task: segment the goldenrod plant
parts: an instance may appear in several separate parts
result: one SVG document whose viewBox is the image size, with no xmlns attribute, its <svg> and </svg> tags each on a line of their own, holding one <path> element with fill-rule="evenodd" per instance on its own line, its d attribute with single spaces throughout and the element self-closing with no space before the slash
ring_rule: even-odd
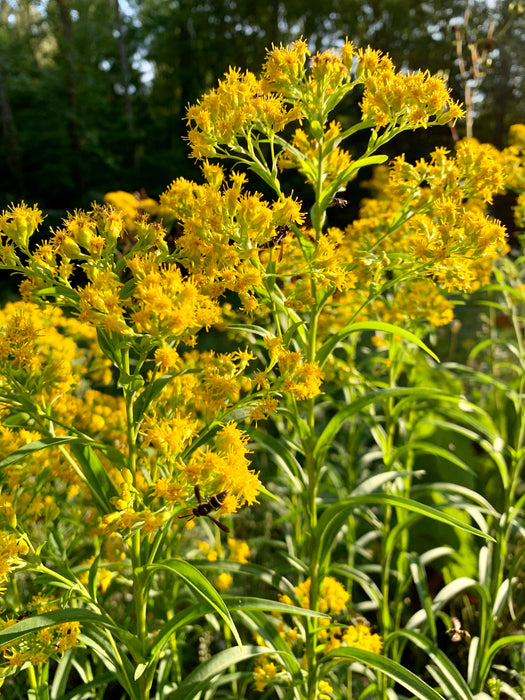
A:
<svg viewBox="0 0 525 700">
<path fill-rule="evenodd" d="M 0 398 L 3 418 L 1 476 L 3 620 L 0 636 L 3 685 L 35 698 L 101 698 L 164 699 L 273 697 L 302 699 L 415 697 L 427 700 L 484 692 L 497 642 L 484 597 L 483 661 L 470 682 L 437 642 L 437 621 L 448 613 L 438 601 L 451 600 L 450 587 L 432 601 L 424 568 L 454 555 L 450 547 L 411 550 L 411 532 L 439 526 L 471 539 L 483 557 L 503 542 L 492 526 L 498 509 L 473 490 L 424 481 L 417 457 L 430 455 L 468 473 L 476 468 L 422 435 L 423 416 L 442 411 L 474 439 L 485 426 L 476 405 L 450 387 L 460 379 L 440 382 L 438 359 L 425 338 L 453 319 L 454 299 L 490 284 L 492 267 L 508 250 L 503 226 L 486 214 L 486 206 L 505 185 L 505 161 L 496 150 L 466 139 L 451 153 L 442 148 L 412 165 L 402 155 L 389 162 L 380 149 L 401 132 L 452 123 L 463 115 L 442 80 L 425 73 L 401 73 L 379 51 L 355 49 L 351 43 L 310 57 L 306 41 L 270 49 L 260 77 L 235 69 L 187 112 L 191 156 L 201 162 L 202 183 L 177 178 L 160 198 L 157 221 L 131 206 L 125 193 L 113 193 L 113 203 L 73 213 L 47 239 L 32 243 L 43 216 L 36 206 L 14 205 L 0 217 L 2 268 L 21 275 L 22 301 L 7 305 L 0 315 Z M 368 167 L 377 165 L 358 218 L 343 229 L 331 224 L 331 212 L 343 205 L 346 185 Z M 501 528 L 507 541 L 520 516 L 515 465 L 505 513 L 515 509 Z M 288 171 L 296 170 L 310 192 L 308 206 L 286 187 Z M 359 90 L 361 121 L 346 124 L 344 99 Z M 501 572 L 491 589 L 492 603 L 503 606 Z M 416 610 L 407 609 L 412 585 Z"/>
</svg>

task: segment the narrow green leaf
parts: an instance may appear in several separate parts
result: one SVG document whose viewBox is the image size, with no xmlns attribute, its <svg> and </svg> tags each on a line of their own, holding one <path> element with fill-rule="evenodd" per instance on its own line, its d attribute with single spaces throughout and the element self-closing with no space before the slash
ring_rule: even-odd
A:
<svg viewBox="0 0 525 700">
<path fill-rule="evenodd" d="M 84 443 L 86 442 L 85 438 L 74 436 L 61 436 L 57 437 L 49 437 L 34 441 L 21 447 L 0 461 L 0 468 L 2 468 L 21 461 L 26 457 L 36 451 L 57 446 L 61 444 Z"/>
<path fill-rule="evenodd" d="M 121 345 L 119 344 L 118 337 L 113 337 L 106 331 L 98 326 L 97 331 L 97 337 L 98 343 L 102 351 L 111 361 L 115 367 L 120 368 L 122 367 L 122 360 Z"/>
<path fill-rule="evenodd" d="M 433 482 L 429 484 L 414 484 L 411 488 L 411 495 L 417 499 L 418 495 L 431 497 L 437 493 L 462 496 L 467 504 L 473 503 L 478 505 L 492 515 L 498 517 L 498 513 L 493 507 L 487 499 L 477 492 L 466 487 L 450 482 Z M 455 500 L 451 505 L 458 508 L 458 504 Z"/>
<path fill-rule="evenodd" d="M 383 673 L 391 678 L 411 692 L 414 696 L 420 700 L 445 700 L 443 696 L 441 695 L 419 677 L 396 662 L 380 655 L 364 650 L 351 647 L 347 647 L 331 651 L 322 658 L 321 663 L 325 663 L 333 659 L 342 658 L 350 662 L 357 661 L 373 668 Z"/>
<path fill-rule="evenodd" d="M 370 392 L 353 401 L 343 409 L 338 411 L 328 423 L 316 442 L 314 450 L 314 456 L 316 460 L 322 461 L 327 450 L 332 443 L 339 430 L 347 419 L 361 412 L 368 406 L 379 403 L 383 400 L 393 398 L 408 397 L 412 400 L 450 400 L 450 395 L 438 390 L 425 387 L 413 387 L 409 388 L 389 389 L 382 389 Z"/>
<path fill-rule="evenodd" d="M 130 700 L 141 700 L 139 687 L 133 679 L 136 666 L 122 650 L 116 645 L 114 640 L 108 637 L 110 631 L 102 629 L 96 625 L 90 625 L 85 627 L 79 636 L 79 641 L 87 647 L 92 650 L 94 656 L 99 659 L 114 676 L 116 680 L 129 696 Z M 141 659 L 141 650 L 137 638 L 127 632 L 128 641 L 124 640 L 121 629 L 120 634 L 126 646 L 133 654 L 136 659 Z"/>
<path fill-rule="evenodd" d="M 254 657 L 270 653 L 279 653 L 267 647 L 249 646 L 241 647 L 233 647 L 222 651 L 216 654 L 209 660 L 201 664 L 184 679 L 177 689 L 173 692 L 165 695 L 165 700 L 192 700 L 198 696 L 198 694 L 209 688 L 218 677 L 229 667 L 246 660 Z"/>
<path fill-rule="evenodd" d="M 364 495 L 351 497 L 329 507 L 323 513 L 316 528 L 315 538 L 316 546 L 319 551 L 319 557 L 320 567 L 324 566 L 335 541 L 348 517 L 352 514 L 356 507 L 361 506 L 368 507 L 373 504 L 382 505 L 390 505 L 396 508 L 402 508 L 481 537 L 492 540 L 493 538 L 479 530 L 433 507 L 403 497 L 386 494 L 366 494 Z"/>
<path fill-rule="evenodd" d="M 68 287 L 60 285 L 54 285 L 43 289 L 35 290 L 33 293 L 37 296 L 42 296 L 40 297 L 48 296 L 63 297 L 67 299 L 73 303 L 73 306 L 77 307 L 79 303 L 80 296 L 76 291 Z"/>
<path fill-rule="evenodd" d="M 422 476 L 425 474 L 424 470 L 402 471 L 391 470 L 389 471 L 374 475 L 366 479 L 355 487 L 350 494 L 350 496 L 357 496 L 377 492 L 383 485 L 392 481 L 398 478 L 409 476 L 413 478 Z"/>
<path fill-rule="evenodd" d="M 228 324 L 228 330 L 233 330 L 241 333 L 244 335 L 248 333 L 254 334 L 264 338 L 268 335 L 268 330 L 265 328 L 260 326 L 248 324 Z"/>
<path fill-rule="evenodd" d="M 230 612 L 239 611 L 247 612 L 260 610 L 284 613 L 306 617 L 313 617 L 323 618 L 328 616 L 321 613 L 282 603 L 278 601 L 248 597 L 224 596 L 223 600 Z M 160 653 L 172 634 L 176 631 L 194 622 L 212 610 L 211 604 L 203 603 L 180 612 L 164 624 L 155 637 L 155 641 L 150 650 L 150 657 L 155 658 Z"/>
<path fill-rule="evenodd" d="M 149 664 L 145 663 L 139 663 L 136 668 L 135 671 L 134 676 L 134 680 L 137 681 L 144 673 L 147 669 Z"/>
<path fill-rule="evenodd" d="M 91 623 L 95 625 L 107 628 L 115 632 L 121 632 L 120 628 L 102 616 L 89 610 L 72 608 L 68 609 L 55 610 L 26 618 L 0 631 L 0 646 L 6 645 L 18 640 L 29 634 L 58 624 L 70 622 Z"/>
<path fill-rule="evenodd" d="M 207 603 L 201 603 L 184 609 L 178 613 L 172 618 L 166 621 L 155 636 L 155 640 L 149 652 L 149 656 L 153 659 L 157 657 L 173 633 L 182 628 L 196 621 L 200 618 L 212 611 L 211 605 Z"/>
<path fill-rule="evenodd" d="M 98 697 L 97 689 L 106 689 L 112 681 L 113 681 L 118 677 L 115 673 L 109 672 L 96 674 L 97 676 L 95 680 L 85 683 L 73 690 L 67 693 L 61 690 L 56 694 L 51 694 L 51 700 L 86 700 L 90 691 L 95 691 L 91 697 Z"/>
<path fill-rule="evenodd" d="M 106 470 L 91 447 L 85 444 L 72 443 L 71 450 L 80 466 L 85 479 L 102 512 L 108 513 L 114 510 L 111 504 L 110 499 L 118 496 L 118 493 Z"/>
<path fill-rule="evenodd" d="M 330 573 L 339 574 L 340 576 L 349 578 L 357 583 L 367 595 L 373 605 L 367 609 L 379 610 L 383 599 L 383 595 L 381 590 L 368 574 L 360 570 L 341 564 L 334 564 L 330 569 Z"/>
<path fill-rule="evenodd" d="M 292 686 L 302 679 L 302 673 L 300 665 L 300 659 L 294 654 L 290 652 L 290 648 L 287 641 L 281 635 L 273 619 L 268 615 L 262 612 L 253 610 L 249 612 L 239 611 L 237 614 L 241 619 L 243 627 L 253 636 L 257 635 L 264 640 L 264 644 L 267 648 L 267 653 L 279 653 L 281 662 L 291 677 L 291 682 Z"/>
<path fill-rule="evenodd" d="M 525 644 L 525 634 L 517 634 L 515 635 L 506 636 L 499 639 L 490 646 L 481 662 L 480 673 L 480 677 L 483 678 L 488 674 L 494 657 L 500 650 L 506 646 L 517 644 Z"/>
<path fill-rule="evenodd" d="M 147 384 L 146 389 L 138 396 L 133 405 L 133 417 L 135 422 L 138 423 L 141 421 L 144 414 L 150 404 L 161 392 L 164 388 L 174 377 L 179 376 L 179 374 L 165 374 L 151 382 Z"/>
<path fill-rule="evenodd" d="M 68 685 L 69 677 L 71 671 L 73 658 L 73 650 L 68 648 L 61 656 L 57 664 L 56 670 L 53 676 L 52 684 L 50 690 L 50 696 L 51 700 L 56 700 L 65 698 L 66 694 L 66 689 Z"/>
<path fill-rule="evenodd" d="M 490 594 L 487 588 L 474 579 L 469 577 L 461 577 L 451 582 L 442 588 L 434 598 L 432 602 L 432 614 L 434 615 L 452 600 L 459 596 L 463 591 L 472 589 L 479 597 L 483 599 L 488 606 L 490 599 Z M 420 627 L 424 622 L 426 618 L 426 612 L 423 610 L 419 610 L 406 622 L 405 629 L 412 629 Z"/>
<path fill-rule="evenodd" d="M 289 592 L 293 597 L 294 591 L 292 584 L 287 577 L 277 571 L 273 570 L 266 566 L 265 567 L 251 563 L 243 564 L 238 562 L 230 561 L 211 562 L 207 560 L 201 560 L 193 563 L 201 569 L 219 570 L 222 572 L 227 572 L 238 575 L 245 575 L 253 577 L 259 581 L 272 586 L 282 593 Z"/>
<path fill-rule="evenodd" d="M 283 445 L 282 441 L 251 426 L 247 426 L 245 430 L 253 441 L 264 448 L 268 452 L 273 455 L 280 467 L 285 470 L 294 492 L 298 492 L 304 488 L 304 484 L 299 477 L 301 470 L 300 465 L 292 453 Z"/>
<path fill-rule="evenodd" d="M 311 610 L 283 603 L 279 601 L 272 600 L 254 597 L 249 597 L 225 596 L 224 600 L 230 611 L 239 610 L 245 611 L 258 610 L 270 611 L 299 616 L 317 618 L 329 618 L 329 615 Z"/>
<path fill-rule="evenodd" d="M 425 611 L 431 639 L 435 641 L 437 638 L 437 632 L 435 618 L 432 612 L 432 600 L 428 588 L 428 578 L 419 556 L 415 553 L 407 551 L 406 555 L 409 565 L 410 570 L 418 595 L 421 606 Z"/>
<path fill-rule="evenodd" d="M 389 333 L 400 336 L 418 346 L 438 362 L 440 361 L 433 351 L 415 335 L 403 328 L 390 323 L 378 322 L 359 322 L 349 324 L 336 333 L 332 334 L 317 352 L 316 359 L 320 366 L 322 367 L 337 345 L 347 338 L 352 333 L 364 331 L 379 331 Z"/>
<path fill-rule="evenodd" d="M 89 569 L 88 579 L 88 583 L 87 588 L 92 600 L 97 602 L 97 576 L 100 557 L 100 552 L 95 558 Z"/>
<path fill-rule="evenodd" d="M 222 598 L 209 581 L 199 570 L 187 562 L 180 560 L 171 560 L 163 563 L 148 565 L 142 569 L 152 572 L 160 569 L 168 571 L 177 575 L 183 579 L 202 599 L 207 602 L 224 621 L 231 630 L 239 646 L 242 647 L 242 642 L 229 611 Z"/>
<path fill-rule="evenodd" d="M 339 173 L 329 185 L 322 191 L 319 204 L 320 209 L 324 211 L 333 198 L 355 175 L 361 168 L 373 165 L 382 164 L 388 160 L 388 156 L 384 155 L 375 155 L 359 159 L 351 163 L 346 169 Z"/>
<path fill-rule="evenodd" d="M 422 634 L 404 629 L 390 633 L 384 641 L 384 651 L 388 649 L 393 641 L 402 638 L 408 639 L 427 654 L 434 664 L 435 675 L 444 688 L 448 690 L 447 697 L 451 697 L 455 700 L 473 700 L 473 695 L 468 685 L 458 669 L 455 665 L 438 646 Z"/>
<path fill-rule="evenodd" d="M 462 460 L 449 450 L 445 449 L 434 443 L 423 441 L 414 441 L 405 444 L 393 451 L 388 461 L 387 466 L 393 464 L 407 453 L 412 454 L 421 453 L 436 456 L 453 464 L 464 471 L 471 474 L 475 474 L 474 470 Z"/>
</svg>

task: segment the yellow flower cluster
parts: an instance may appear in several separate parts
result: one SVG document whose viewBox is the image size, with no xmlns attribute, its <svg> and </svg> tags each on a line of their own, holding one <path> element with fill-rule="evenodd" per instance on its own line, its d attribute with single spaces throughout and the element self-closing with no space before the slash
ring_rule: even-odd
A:
<svg viewBox="0 0 525 700">
<path fill-rule="evenodd" d="M 208 328 L 219 321 L 221 317 L 219 306 L 194 278 L 183 277 L 179 268 L 172 263 L 165 238 L 165 231 L 160 225 L 142 218 L 135 219 L 134 239 L 130 239 L 126 232 L 126 225 L 122 214 L 113 208 L 94 205 L 90 212 L 76 212 L 65 220 L 62 228 L 56 231 L 50 242 L 39 245 L 27 267 L 18 261 L 15 267 L 27 276 L 20 288 L 26 300 L 41 289 L 48 289 L 55 294 L 59 303 L 70 305 L 79 312 L 79 321 L 95 328 L 102 328 L 110 333 L 133 336 L 149 335 L 154 343 L 165 346 L 166 340 L 183 339 L 188 341 L 202 328 Z M 8 238 L 15 236 L 13 220 L 17 222 L 16 228 L 32 233 L 39 214 L 21 204 L 1 217 L 0 232 Z M 0 249 L 1 262 L 8 265 L 10 256 L 5 247 Z M 77 266 L 81 268 L 87 281 L 82 283 L 82 276 L 72 276 Z M 286 206 L 285 202 L 275 208 L 277 220 Z M 132 278 L 126 282 L 125 275 Z"/>
<path fill-rule="evenodd" d="M 23 202 L 17 206 L 11 205 L 8 210 L 3 212 L 0 216 L 0 233 L 5 236 L 7 240 L 13 243 L 24 251 L 27 250 L 30 237 L 42 222 L 43 218 L 42 214 L 36 206 L 30 207 Z M 0 248 L 1 258 L 9 261 L 11 257 L 13 260 L 18 259 L 12 244 L 8 242 L 7 244 L 2 243 Z"/>
<path fill-rule="evenodd" d="M 195 449 L 186 460 L 176 458 L 181 451 L 185 439 L 190 442 L 194 434 L 190 414 L 183 420 L 179 415 L 178 430 L 172 432 L 168 422 L 164 423 L 163 432 L 154 419 L 147 422 L 145 441 L 141 447 L 140 464 L 141 470 L 133 485 L 131 475 L 124 470 L 114 475 L 114 481 L 118 483 L 119 495 L 111 500 L 116 510 L 102 517 L 98 531 L 105 536 L 118 532 L 127 535 L 138 528 L 145 534 L 155 533 L 172 515 L 174 508 L 187 507 L 185 500 L 193 497 L 194 486 L 198 485 L 203 496 L 211 496 L 228 490 L 220 509 L 216 514 L 228 514 L 236 512 L 241 504 L 254 505 L 261 486 L 257 475 L 250 467 L 246 445 L 248 438 L 232 421 L 221 428 L 204 448 Z M 155 453 L 151 454 L 149 449 L 155 446 Z M 188 426 L 185 438 L 184 433 L 184 425 Z M 163 435 L 168 438 L 166 444 Z"/>
<path fill-rule="evenodd" d="M 257 692 L 263 692 L 270 682 L 277 677 L 278 672 L 276 664 L 271 659 L 269 656 L 261 656 L 254 667 L 254 687 Z"/>
<path fill-rule="evenodd" d="M 245 541 L 232 538 L 227 538 L 228 553 L 227 560 L 244 564 L 249 562 L 250 550 L 249 546 Z M 206 542 L 198 541 L 197 544 L 198 549 L 205 555 L 208 561 L 224 561 L 223 548 L 220 543 L 213 547 Z M 227 573 L 220 573 L 215 580 L 215 585 L 218 590 L 223 592 L 231 588 L 233 581 L 232 575 Z"/>
<path fill-rule="evenodd" d="M 24 539 L 20 539 L 12 532 L 0 530 L 0 594 L 6 590 L 4 584 L 8 579 L 9 573 L 20 566 L 22 562 L 21 557 L 27 554 L 28 550 L 27 543 Z M 2 502 L 0 509 L 5 510 L 4 504 Z"/>
<path fill-rule="evenodd" d="M 484 203 L 503 190 L 504 170 L 502 159 L 494 149 L 467 139 L 459 145 L 453 158 L 443 149 L 436 149 L 429 161 L 421 160 L 412 166 L 402 157 L 395 160 L 390 168 L 377 167 L 372 181 L 367 184 L 376 196 L 362 201 L 360 216 L 343 230 L 331 226 L 319 242 L 311 264 L 318 283 L 331 284 L 336 288 L 332 304 L 326 307 L 319 319 L 323 337 L 343 326 L 359 312 L 358 321 L 370 316 L 395 323 L 424 321 L 437 325 L 447 324 L 452 319 L 452 308 L 442 291 L 472 291 L 489 282 L 492 262 L 508 250 L 503 226 L 483 212 Z M 296 300 L 306 284 L 294 277 L 294 282 L 286 287 L 289 298 Z M 369 292 L 385 284 L 393 291 L 369 305 Z M 277 272 L 286 273 L 293 257 L 287 247 L 283 262 L 276 264 Z M 291 237 L 285 246 L 298 246 Z M 402 281 L 411 277 L 409 284 Z"/>
<path fill-rule="evenodd" d="M 319 611 L 325 613 L 332 615 L 339 615 L 345 608 L 347 603 L 350 599 L 350 595 L 346 590 L 343 585 L 332 577 L 324 577 L 320 587 L 319 596 Z M 300 606 L 306 609 L 310 609 L 310 586 L 311 582 L 309 578 L 302 583 L 294 587 Z M 282 597 L 281 599 L 285 602 L 289 602 L 289 599 L 285 601 Z"/>
<path fill-rule="evenodd" d="M 514 208 L 514 217 L 517 228 L 525 229 L 525 124 L 516 124 L 510 127 L 508 139 L 509 143 L 508 147 L 502 152 L 505 168 L 505 184 L 508 189 L 514 191 L 518 196 L 516 205 Z"/>
<path fill-rule="evenodd" d="M 342 646 L 352 646 L 379 654 L 382 648 L 382 641 L 380 635 L 371 633 L 370 628 L 361 622 L 353 624 L 335 623 L 332 617 L 319 620 L 317 653 L 325 655 Z M 343 585 L 332 577 L 328 576 L 323 578 L 320 586 L 317 609 L 331 616 L 339 616 L 346 613 L 350 595 Z M 270 656 L 262 656 L 254 668 L 255 689 L 261 692 L 272 682 L 279 680 L 286 681 L 284 671 L 280 671 Z M 279 634 L 289 647 L 293 649 L 296 656 L 304 650 L 304 644 L 297 627 L 291 628 L 284 622 L 281 613 L 274 613 L 274 617 L 279 621 L 277 628 Z M 310 578 L 294 587 L 297 600 L 300 606 L 306 609 L 310 609 L 310 595 L 311 581 Z M 320 681 L 318 688 L 318 698 L 330 699 L 329 694 L 333 689 L 327 681 Z M 289 605 L 295 604 L 289 596 L 284 594 L 279 596 L 280 601 Z M 303 667 L 307 658 L 303 656 Z M 264 639 L 257 642 L 264 644 Z"/>
<path fill-rule="evenodd" d="M 216 298 L 226 291 L 236 292 L 248 310 L 255 299 L 255 290 L 263 286 L 264 268 L 259 261 L 258 250 L 276 236 L 278 228 L 294 223 L 301 223 L 304 217 L 299 203 L 292 197 L 282 196 L 271 204 L 264 202 L 260 193 L 247 194 L 242 191 L 245 176 L 234 173 L 229 186 L 223 185 L 223 174 L 205 164 L 203 171 L 210 181 L 203 185 L 198 185 L 181 178 L 173 182 L 161 197 L 162 207 L 181 222 L 182 232 L 177 242 L 184 264 L 201 289 L 205 290 L 211 297 Z"/>
<path fill-rule="evenodd" d="M 23 667 L 27 662 L 37 667 L 47 662 L 58 654 L 62 654 L 77 645 L 77 639 L 82 627 L 78 622 L 69 622 L 47 627 L 38 632 L 27 635 L 15 645 L 11 644 L 0 647 L 0 651 L 4 659 L 4 664 L 0 664 L 0 687 L 6 678 L 14 669 Z M 0 620 L 0 629 L 5 629 L 16 623 L 17 619 Z"/>
<path fill-rule="evenodd" d="M 152 216 L 159 214 L 159 206 L 155 199 L 145 196 L 141 196 L 141 193 L 131 193 L 119 190 L 120 191 L 107 192 L 104 196 L 104 201 L 123 214 L 126 228 L 131 231 L 135 231 L 135 222 L 140 214 L 146 213 Z"/>
<path fill-rule="evenodd" d="M 94 340 L 95 336 L 91 329 L 83 327 L 76 319 L 66 318 L 60 309 L 52 306 L 41 307 L 27 302 L 14 302 L 6 304 L 0 311 L 0 382 L 6 389 L 9 385 L 12 392 L 19 388 L 21 383 L 26 384 L 33 395 L 47 402 L 51 402 L 75 388 L 81 377 L 87 373 L 87 364 L 91 358 L 83 357 L 78 343 L 90 342 L 90 353 L 93 360 L 95 353 L 101 370 L 108 365 Z"/>
<path fill-rule="evenodd" d="M 347 647 L 355 647 L 367 651 L 378 654 L 381 652 L 382 646 L 382 641 L 379 635 L 371 632 L 369 627 L 364 624 L 357 624 L 349 627 L 343 632 L 342 641 Z"/>
<path fill-rule="evenodd" d="M 381 320 L 389 323 L 398 324 L 402 323 L 409 319 L 413 321 L 424 321 L 436 327 L 447 325 L 453 318 L 453 305 L 442 293 L 438 286 L 431 279 L 421 279 L 400 286 L 389 304 L 383 299 L 378 300 L 373 304 L 374 311 Z"/>
<path fill-rule="evenodd" d="M 188 109 L 186 116 L 190 130 L 187 137 L 190 144 L 192 158 L 201 159 L 216 155 L 221 145 L 236 146 L 240 140 L 246 139 L 254 128 L 266 134 L 282 130 L 288 124 L 301 116 L 299 109 L 288 109 L 284 101 L 277 95 L 273 95 L 264 89 L 263 81 L 250 72 L 241 73 L 238 69 L 230 68 L 217 88 L 211 91 Z"/>
<path fill-rule="evenodd" d="M 388 127 L 389 133 L 452 122 L 462 115 L 462 110 L 451 98 L 443 80 L 425 73 L 402 74 L 396 72 L 391 60 L 370 48 L 356 52 L 351 43 L 346 42 L 339 51 L 327 50 L 312 57 L 310 70 L 305 63 L 310 54 L 305 41 L 301 39 L 286 47 L 271 47 L 263 67 L 263 77 L 260 81 L 251 73 L 241 74 L 232 68 L 218 87 L 189 109 L 187 115 L 191 130 L 189 136 L 193 156 L 199 159 L 216 156 L 231 157 L 238 162 L 249 165 L 278 191 L 273 164 L 267 167 L 261 149 L 261 142 L 270 143 L 273 151 L 276 141 L 281 148 L 278 158 L 280 167 L 296 167 L 315 188 L 321 187 L 323 192 L 321 204 L 323 210 L 337 191 L 341 189 L 357 171 L 348 152 L 340 148 L 340 142 L 353 132 L 344 132 L 339 122 L 327 123 L 328 115 L 347 93 L 359 85 L 364 84 L 364 93 L 361 104 L 363 122 L 370 128 Z M 307 123 L 307 129 L 297 128 L 290 143 L 275 135 L 293 120 Z"/>
<path fill-rule="evenodd" d="M 273 390 L 278 390 L 298 400 L 304 400 L 313 398 L 321 393 L 321 386 L 323 379 L 323 373 L 315 362 L 306 362 L 302 353 L 285 349 L 280 338 L 267 334 L 264 339 L 265 346 L 269 353 L 272 365 L 277 364 L 281 377 L 273 386 Z M 253 381 L 263 386 L 267 386 L 268 373 L 261 373 Z M 273 403 L 268 404 L 268 411 L 272 407 Z"/>
<path fill-rule="evenodd" d="M 414 129 L 420 127 L 426 128 L 429 124 L 444 124 L 455 121 L 463 115 L 463 110 L 452 100 L 443 80 L 428 73 L 417 72 L 407 74 L 397 73 L 390 57 L 368 48 L 358 52 L 356 74 L 363 81 L 365 89 L 361 104 L 363 119 L 372 119 L 377 127 L 397 127 Z"/>
<path fill-rule="evenodd" d="M 42 307 L 26 302 L 9 303 L 0 311 L 0 385 L 2 389 L 1 408 L 4 416 L 18 414 L 22 405 L 29 413 L 22 427 L 1 425 L 0 430 L 0 451 L 5 456 L 49 435 L 46 421 L 52 419 L 54 436 L 59 437 L 73 430 L 79 430 L 118 449 L 126 447 L 125 414 L 122 399 L 87 387 L 90 383 L 107 382 L 112 378 L 109 361 L 102 353 L 93 328 L 83 325 L 76 319 L 65 316 L 60 309 L 50 306 Z M 46 530 L 60 514 L 68 520 L 83 522 L 88 528 L 93 506 L 90 495 L 72 461 L 69 449 L 64 445 L 28 453 L 21 459 L 5 466 L 1 473 L 0 515 L 3 521 L 28 533 L 38 542 L 46 539 Z M 101 457 L 110 474 L 115 468 L 107 458 Z"/>
</svg>

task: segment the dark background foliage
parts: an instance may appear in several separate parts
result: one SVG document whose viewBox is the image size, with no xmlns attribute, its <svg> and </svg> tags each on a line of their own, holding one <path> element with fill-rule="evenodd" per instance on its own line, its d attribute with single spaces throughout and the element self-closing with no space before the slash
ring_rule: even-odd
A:
<svg viewBox="0 0 525 700">
<path fill-rule="evenodd" d="M 339 45 L 347 36 L 358 46 L 370 45 L 390 54 L 399 69 L 427 69 L 446 73 L 456 98 L 464 101 L 466 84 L 473 94 L 474 136 L 502 147 L 509 124 L 520 121 L 524 105 L 525 68 L 521 38 L 525 22 L 520 3 L 455 0 L 369 0 L 299 0 L 254 2 L 245 0 L 0 0 L 0 114 L 1 132 L 0 207 L 14 201 L 39 202 L 52 222 L 76 207 L 85 207 L 111 189 L 144 190 L 153 197 L 159 194 L 175 176 L 198 177 L 195 165 L 187 158 L 184 115 L 186 106 L 212 87 L 231 64 L 259 72 L 267 47 L 305 36 L 313 51 Z M 437 144 L 453 146 L 453 138 L 465 135 L 465 124 L 459 124 L 456 135 L 445 129 L 405 136 L 395 143 L 395 152 L 418 158 Z M 345 105 L 349 113 L 357 113 L 358 94 L 354 104 Z M 464 66 L 458 58 L 458 46 L 463 53 Z M 476 66 L 472 60 L 473 48 L 479 59 Z"/>
</svg>

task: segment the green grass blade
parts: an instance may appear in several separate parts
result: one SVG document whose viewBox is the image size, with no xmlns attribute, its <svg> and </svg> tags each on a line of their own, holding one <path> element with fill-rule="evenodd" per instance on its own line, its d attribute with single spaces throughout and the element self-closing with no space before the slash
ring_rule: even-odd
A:
<svg viewBox="0 0 525 700">
<path fill-rule="evenodd" d="M 434 642 L 437 638 L 437 632 L 435 620 L 431 607 L 432 601 L 428 588 L 428 578 L 425 570 L 418 555 L 407 551 L 406 556 L 409 563 L 409 567 L 418 595 L 421 606 L 425 610 L 431 638 Z"/>
<path fill-rule="evenodd" d="M 172 560 L 162 563 L 149 565 L 142 568 L 150 572 L 161 570 L 165 570 L 175 574 L 181 578 L 223 619 L 232 632 L 239 646 L 242 647 L 242 642 L 228 609 L 223 599 L 208 580 L 197 568 L 182 560 Z"/>
<path fill-rule="evenodd" d="M 165 700 L 192 700 L 197 697 L 200 693 L 210 688 L 215 680 L 220 677 L 222 673 L 230 667 L 241 662 L 254 657 L 270 653 L 279 653 L 267 647 L 250 646 L 234 647 L 222 651 L 216 654 L 209 660 L 201 664 L 193 671 L 188 675 L 174 692 L 166 694 Z"/>
<path fill-rule="evenodd" d="M 525 634 L 517 634 L 503 637 L 494 642 L 489 648 L 482 659 L 480 667 L 480 677 L 484 678 L 489 671 L 495 655 L 503 648 L 510 645 L 525 644 Z"/>
<path fill-rule="evenodd" d="M 447 697 L 451 697 L 455 700 L 473 700 L 473 696 L 469 687 L 458 668 L 455 665 L 435 644 L 422 634 L 404 629 L 392 633 L 385 639 L 384 644 L 385 651 L 395 639 L 404 638 L 409 640 L 426 653 L 434 665 L 434 673 L 444 689 L 448 690 Z"/>
<path fill-rule="evenodd" d="M 111 503 L 111 499 L 118 496 L 118 493 L 106 470 L 92 448 L 86 444 L 72 443 L 71 450 L 80 466 L 87 484 L 98 504 L 100 509 L 105 513 L 113 512 L 114 508 Z"/>
<path fill-rule="evenodd" d="M 33 453 L 40 450 L 65 444 L 79 443 L 81 444 L 86 442 L 86 439 L 75 436 L 60 436 L 58 437 L 49 437 L 34 441 L 24 445 L 0 461 L 0 469 L 15 463 L 21 462 L 24 458 Z"/>
<path fill-rule="evenodd" d="M 343 525 L 357 507 L 375 505 L 387 505 L 408 510 L 420 515 L 465 531 L 477 536 L 492 540 L 493 538 L 479 530 L 435 508 L 407 498 L 386 494 L 366 494 L 364 495 L 351 497 L 331 506 L 324 511 L 317 525 L 315 537 L 316 545 L 319 551 L 319 563 L 323 568 L 335 541 Z"/>
<path fill-rule="evenodd" d="M 445 700 L 443 696 L 441 695 L 419 677 L 396 662 L 383 656 L 364 650 L 351 647 L 347 647 L 331 651 L 322 658 L 321 663 L 325 663 L 336 658 L 342 658 L 350 662 L 357 661 L 369 666 L 382 673 L 388 676 L 408 690 L 419 700 Z"/>
<path fill-rule="evenodd" d="M 450 395 L 438 390 L 426 387 L 412 387 L 410 388 L 381 389 L 370 392 L 354 400 L 343 409 L 339 407 L 337 412 L 328 423 L 316 442 L 314 450 L 314 458 L 322 461 L 327 450 L 345 421 L 362 412 L 369 406 L 388 399 L 405 397 L 411 401 L 422 400 L 427 401 L 451 400 Z M 453 396 L 455 401 L 460 400 Z"/>
<path fill-rule="evenodd" d="M 326 342 L 322 346 L 317 353 L 316 360 L 322 368 L 325 362 L 337 345 L 347 338 L 352 333 L 364 331 L 379 331 L 400 336 L 416 345 L 426 352 L 435 360 L 439 362 L 438 358 L 432 350 L 415 335 L 403 328 L 389 323 L 373 321 L 369 322 L 359 322 L 349 324 L 336 333 L 333 333 Z"/>
</svg>

